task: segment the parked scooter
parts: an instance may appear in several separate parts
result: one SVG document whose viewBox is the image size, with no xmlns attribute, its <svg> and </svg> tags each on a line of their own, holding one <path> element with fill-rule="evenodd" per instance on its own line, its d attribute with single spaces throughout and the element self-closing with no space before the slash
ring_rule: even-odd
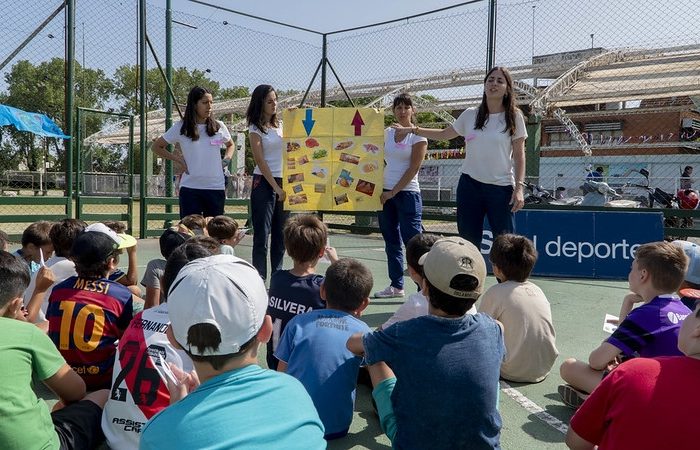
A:
<svg viewBox="0 0 700 450">
<path fill-rule="evenodd" d="M 551 192 L 538 185 L 525 181 L 521 183 L 525 186 L 526 194 L 524 200 L 526 205 L 529 204 L 545 204 L 563 206 L 575 206 L 580 204 L 583 199 L 583 196 L 565 197 L 559 198 Z M 565 191 L 565 188 L 558 188 L 558 190 Z"/>
<path fill-rule="evenodd" d="M 588 178 L 582 187 L 584 194 L 584 196 L 580 206 L 609 206 L 634 207 L 634 204 L 620 203 L 614 203 L 619 201 L 620 196 L 615 189 L 611 188 L 606 182 L 600 181 L 594 181 Z M 623 200 L 623 202 L 630 202 L 626 200 Z"/>
</svg>

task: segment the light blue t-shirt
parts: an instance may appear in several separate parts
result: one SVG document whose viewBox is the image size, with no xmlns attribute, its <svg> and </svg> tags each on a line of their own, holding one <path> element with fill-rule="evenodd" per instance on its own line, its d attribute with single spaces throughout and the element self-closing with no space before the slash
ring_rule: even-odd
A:
<svg viewBox="0 0 700 450">
<path fill-rule="evenodd" d="M 341 437 L 349 428 L 352 418 L 358 372 L 363 359 L 352 354 L 346 347 L 347 340 L 355 332 L 367 333 L 371 330 L 366 324 L 349 313 L 331 309 L 323 309 L 295 316 L 287 325 L 274 355 L 280 360 L 288 363 L 287 373 L 300 380 L 309 393 L 324 425 L 327 436 Z"/>
<path fill-rule="evenodd" d="M 143 429 L 140 442 L 140 450 L 173 448 L 192 449 L 295 449 L 302 450 L 325 449 L 324 429 L 311 400 L 301 384 L 288 375 L 261 368 L 257 365 L 252 365 L 224 373 L 208 380 L 187 396 L 154 416 Z"/>
<path fill-rule="evenodd" d="M 363 339 L 366 363 L 370 365 L 382 361 L 386 362 L 396 375 L 396 383 L 391 396 L 396 422 L 396 434 L 392 444 L 397 449 L 453 448 L 486 449 L 500 448 L 501 417 L 497 409 L 500 368 L 505 352 L 503 335 L 495 320 L 482 313 L 453 319 L 428 315 L 397 323 L 384 330 L 366 334 Z"/>
</svg>

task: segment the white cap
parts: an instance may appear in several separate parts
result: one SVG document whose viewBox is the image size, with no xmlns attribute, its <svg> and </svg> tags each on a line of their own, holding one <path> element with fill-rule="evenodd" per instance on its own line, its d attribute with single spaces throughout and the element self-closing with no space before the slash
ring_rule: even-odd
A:
<svg viewBox="0 0 700 450">
<path fill-rule="evenodd" d="M 122 249 L 131 247 L 135 246 L 137 242 L 135 238 L 127 234 L 123 233 L 117 233 L 113 230 L 108 227 L 103 223 L 97 222 L 86 227 L 84 231 L 100 232 L 107 235 L 118 245 L 117 249 Z"/>
<path fill-rule="evenodd" d="M 168 295 L 168 312 L 174 337 L 181 346 L 193 355 L 206 356 L 225 355 L 239 352 L 242 345 L 248 342 L 259 332 L 266 314 L 268 301 L 267 292 L 263 281 L 254 267 L 244 260 L 231 255 L 215 255 L 192 261 L 182 268 L 170 288 Z M 188 330 L 194 325 L 203 323 L 211 324 L 216 327 L 221 335 L 221 343 L 217 349 L 208 348 L 200 352 L 197 347 L 188 344 Z"/>
<path fill-rule="evenodd" d="M 471 242 L 459 237 L 446 237 L 436 241 L 428 252 L 421 256 L 419 263 L 423 268 L 425 276 L 432 286 L 443 292 L 452 296 L 462 298 L 477 299 L 482 292 L 486 274 L 486 267 L 484 259 L 480 252 Z M 450 286 L 454 277 L 461 274 L 469 275 L 477 278 L 478 284 L 474 290 L 466 291 L 456 289 Z"/>
</svg>

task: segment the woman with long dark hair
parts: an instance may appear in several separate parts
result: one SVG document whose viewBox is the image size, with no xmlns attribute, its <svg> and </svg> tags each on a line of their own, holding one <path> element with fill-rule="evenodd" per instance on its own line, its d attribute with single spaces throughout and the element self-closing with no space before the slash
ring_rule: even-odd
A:
<svg viewBox="0 0 700 450">
<path fill-rule="evenodd" d="M 264 280 L 267 276 L 268 237 L 270 237 L 270 253 L 271 273 L 281 269 L 285 250 L 283 238 L 283 228 L 289 214 L 282 208 L 286 195 L 282 187 L 282 125 L 277 115 L 277 94 L 271 85 L 259 85 L 254 90 L 246 114 L 249 131 L 249 139 L 255 164 L 251 195 L 251 207 L 253 231 L 253 240 L 252 263 Z"/>
<path fill-rule="evenodd" d="M 427 151 L 427 139 L 410 133 L 399 140 L 393 128 L 386 128 L 385 133 L 384 155 L 386 165 L 384 169 L 383 192 L 380 197 L 383 208 L 378 215 L 380 229 L 385 242 L 385 247 L 390 284 L 388 287 L 373 294 L 378 298 L 402 297 L 404 295 L 403 282 L 404 270 L 403 266 L 404 258 L 402 244 L 405 246 L 412 237 L 421 232 L 422 201 L 418 179 L 418 173 Z M 403 127 L 412 128 L 415 111 L 410 94 L 402 93 L 394 98 L 392 111 L 397 122 Z"/>
<path fill-rule="evenodd" d="M 180 218 L 193 214 L 200 214 L 206 217 L 224 214 L 225 188 L 224 168 L 230 164 L 235 148 L 229 132 L 224 123 L 213 118 L 212 114 L 213 96 L 207 88 L 196 86 L 189 91 L 184 118 L 176 123 L 153 143 L 152 150 L 161 158 L 173 160 L 183 171 L 180 183 L 179 196 Z M 179 144 L 183 154 L 168 152 L 167 144 Z M 222 160 L 221 147 L 227 147 Z"/>
<path fill-rule="evenodd" d="M 481 248 L 484 216 L 488 219 L 493 236 L 514 231 L 514 214 L 524 206 L 524 200 L 522 184 L 525 174 L 525 160 L 524 145 L 527 134 L 523 113 L 516 107 L 512 76 L 505 67 L 493 67 L 484 78 L 484 92 L 479 107 L 466 109 L 452 125 L 442 130 L 396 126 L 398 137 L 411 133 L 433 140 L 453 139 L 461 134 L 465 140 L 465 157 L 461 169 L 462 174 L 457 189 L 457 221 L 459 235 Z"/>
</svg>

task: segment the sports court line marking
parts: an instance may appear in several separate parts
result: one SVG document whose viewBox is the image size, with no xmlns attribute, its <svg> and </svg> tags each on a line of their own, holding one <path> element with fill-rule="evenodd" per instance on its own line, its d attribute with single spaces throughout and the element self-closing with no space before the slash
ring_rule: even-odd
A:
<svg viewBox="0 0 700 450">
<path fill-rule="evenodd" d="M 558 419 L 548 413 L 542 408 L 533 402 L 517 390 L 504 381 L 500 381 L 501 390 L 507 395 L 514 400 L 529 413 L 534 415 L 547 424 L 561 433 L 566 434 L 568 429 L 567 425 Z"/>
</svg>

